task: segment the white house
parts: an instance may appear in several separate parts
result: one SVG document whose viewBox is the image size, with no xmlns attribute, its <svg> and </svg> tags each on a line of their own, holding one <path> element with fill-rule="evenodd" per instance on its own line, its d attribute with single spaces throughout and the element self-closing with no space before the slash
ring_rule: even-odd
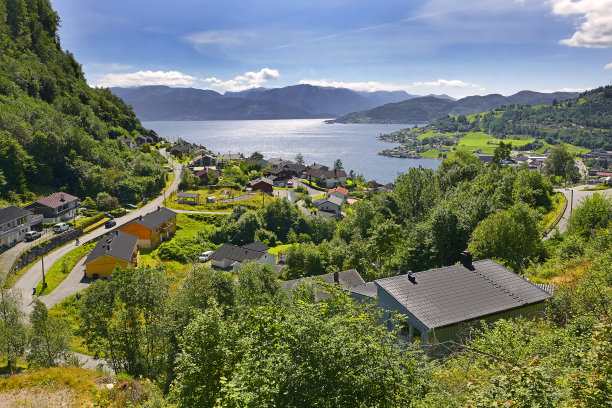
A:
<svg viewBox="0 0 612 408">
<path fill-rule="evenodd" d="M 11 205 L 7 207 L 0 209 L 0 245 L 12 246 L 24 239 L 26 233 L 31 230 L 30 220 L 33 215 L 30 211 Z"/>
</svg>

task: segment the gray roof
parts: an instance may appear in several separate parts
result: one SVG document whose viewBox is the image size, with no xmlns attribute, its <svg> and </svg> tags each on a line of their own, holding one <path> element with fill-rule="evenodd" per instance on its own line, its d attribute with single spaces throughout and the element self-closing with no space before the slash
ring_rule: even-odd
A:
<svg viewBox="0 0 612 408">
<path fill-rule="evenodd" d="M 244 247 L 235 246 L 230 244 L 224 244 L 216 250 L 210 257 L 211 260 L 222 261 L 226 259 L 242 262 L 246 260 L 259 260 L 266 253 L 267 249 L 263 251 L 250 248 Z"/>
<path fill-rule="evenodd" d="M 281 284 L 286 290 L 291 291 L 294 286 L 306 280 L 321 279 L 326 281 L 331 284 L 335 284 L 335 274 L 337 273 L 339 287 L 346 290 L 365 284 L 365 282 L 360 275 L 355 269 L 315 276 L 300 278 L 281 282 Z M 316 284 L 315 289 L 315 298 L 317 302 L 327 299 L 331 297 L 329 294 L 322 292 L 323 288 Z"/>
<path fill-rule="evenodd" d="M 318 206 L 326 203 L 329 202 L 340 207 L 342 207 L 343 201 L 343 199 L 339 197 L 334 195 L 330 195 L 330 196 L 324 198 L 318 199 L 313 200 L 313 205 L 318 207 Z"/>
<path fill-rule="evenodd" d="M 198 198 L 199 196 L 199 194 L 197 193 L 193 193 L 179 192 L 177 195 L 177 197 L 182 198 Z"/>
<path fill-rule="evenodd" d="M 177 213 L 165 207 L 159 207 L 158 209 L 147 214 L 141 218 L 139 217 L 124 225 L 128 225 L 131 223 L 137 223 L 146 227 L 150 229 L 154 229 L 161 225 L 165 222 L 177 215 Z"/>
<path fill-rule="evenodd" d="M 33 214 L 30 211 L 11 205 L 4 208 L 0 209 L 0 224 L 6 223 L 16 219 L 22 218 Z"/>
<path fill-rule="evenodd" d="M 323 218 L 328 219 L 334 218 L 336 216 L 335 213 L 327 211 L 319 210 L 312 213 L 310 214 L 312 214 L 323 217 Z"/>
<path fill-rule="evenodd" d="M 88 256 L 84 264 L 86 264 L 104 255 L 108 255 L 118 259 L 124 260 L 129 262 L 131 259 L 138 241 L 138 237 L 128 233 L 118 230 L 113 232 L 102 237 Z"/>
<path fill-rule="evenodd" d="M 349 289 L 350 292 L 358 294 L 367 297 L 373 298 L 377 297 L 377 287 L 375 283 L 373 282 L 369 282 Z"/>
<path fill-rule="evenodd" d="M 478 318 L 544 301 L 551 295 L 492 260 L 473 261 L 473 267 L 469 269 L 460 264 L 414 273 L 415 283 L 410 282 L 407 276 L 403 275 L 376 280 L 379 290 L 385 291 L 422 323 L 431 329 L 438 328 Z"/>
<path fill-rule="evenodd" d="M 242 248 L 245 248 L 254 250 L 262 252 L 267 252 L 269 248 L 267 245 L 262 242 L 258 241 L 251 243 L 242 246 Z"/>
</svg>

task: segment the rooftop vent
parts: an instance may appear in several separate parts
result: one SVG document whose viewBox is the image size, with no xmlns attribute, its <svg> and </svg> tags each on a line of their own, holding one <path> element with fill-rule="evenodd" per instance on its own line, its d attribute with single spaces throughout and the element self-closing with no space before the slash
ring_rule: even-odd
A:
<svg viewBox="0 0 612 408">
<path fill-rule="evenodd" d="M 334 272 L 334 282 L 335 284 L 339 284 L 339 272 L 335 271 L 337 272 Z"/>
</svg>

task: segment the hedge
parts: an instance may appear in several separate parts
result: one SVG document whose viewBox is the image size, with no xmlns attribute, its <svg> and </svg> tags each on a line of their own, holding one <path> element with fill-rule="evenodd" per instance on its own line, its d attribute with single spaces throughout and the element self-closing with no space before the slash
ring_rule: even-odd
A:
<svg viewBox="0 0 612 408">
<path fill-rule="evenodd" d="M 101 220 L 105 217 L 105 214 L 101 212 L 93 216 L 85 218 L 81 220 L 77 223 L 78 227 L 80 227 L 84 229 L 92 225 Z"/>
</svg>

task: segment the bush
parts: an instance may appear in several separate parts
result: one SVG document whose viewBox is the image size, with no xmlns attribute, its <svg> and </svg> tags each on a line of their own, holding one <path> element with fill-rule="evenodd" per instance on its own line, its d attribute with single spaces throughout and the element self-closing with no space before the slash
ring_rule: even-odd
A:
<svg viewBox="0 0 612 408">
<path fill-rule="evenodd" d="M 183 238 L 175 239 L 163 243 L 159 246 L 158 253 L 159 258 L 166 261 L 171 260 L 177 261 L 183 263 L 193 262 L 201 252 L 213 249 L 212 245 L 209 242 L 199 243 L 196 237 L 185 237 Z"/>
<path fill-rule="evenodd" d="M 86 197 L 86 198 L 82 203 L 81 201 L 81 206 L 91 210 L 95 210 L 97 207 L 97 205 L 95 201 L 90 197 Z"/>
<path fill-rule="evenodd" d="M 84 218 L 78 221 L 76 226 L 84 229 L 98 222 L 104 218 L 106 214 L 102 213 L 98 213 L 90 217 Z"/>
</svg>

